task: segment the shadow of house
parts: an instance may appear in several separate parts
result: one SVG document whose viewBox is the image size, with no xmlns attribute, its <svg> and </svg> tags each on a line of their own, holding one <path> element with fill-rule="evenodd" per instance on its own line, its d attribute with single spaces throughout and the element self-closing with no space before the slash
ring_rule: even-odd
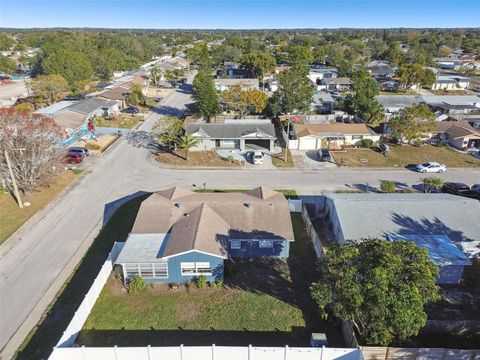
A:
<svg viewBox="0 0 480 360">
<path fill-rule="evenodd" d="M 255 230 L 248 232 L 235 229 L 230 229 L 227 249 L 229 249 L 229 256 L 234 259 L 249 259 L 271 257 L 287 258 L 289 255 L 289 242 L 294 239 L 285 239 L 280 237 L 276 234 L 267 231 Z"/>
<path fill-rule="evenodd" d="M 120 207 L 131 200 L 132 200 L 139 197 L 145 197 L 145 198 L 151 194 L 150 192 L 143 191 L 139 191 L 137 192 L 132 194 L 116 200 L 109 203 L 105 204 L 104 208 L 104 212 L 102 226 L 103 227 L 105 226 L 115 213 Z"/>
<path fill-rule="evenodd" d="M 83 345 L 92 347 L 101 346 L 112 346 L 116 345 L 136 347 L 137 346 L 178 346 L 182 344 L 186 346 L 204 346 L 214 344 L 218 346 L 245 346 L 249 345 L 258 346 L 284 346 L 287 344 L 291 346 L 308 346 L 308 342 L 309 338 L 305 336 L 305 328 L 301 327 L 292 327 L 292 331 L 249 331 L 248 329 L 238 330 L 222 330 L 212 328 L 208 330 L 195 330 L 179 328 L 172 330 L 159 330 L 155 329 L 141 330 L 111 330 L 83 329 L 77 341 L 77 345 Z"/>
<path fill-rule="evenodd" d="M 113 245 L 117 241 L 125 241 L 131 230 L 142 201 L 147 197 L 146 193 L 132 198 L 117 208 L 116 212 L 109 210 L 108 222 L 104 222 L 104 226 L 90 247 L 73 275 L 66 284 L 64 288 L 58 296 L 54 304 L 37 326 L 35 331 L 22 349 L 18 352 L 17 359 L 21 360 L 40 359 L 47 359 L 52 350 L 62 335 L 91 286 Z"/>
</svg>

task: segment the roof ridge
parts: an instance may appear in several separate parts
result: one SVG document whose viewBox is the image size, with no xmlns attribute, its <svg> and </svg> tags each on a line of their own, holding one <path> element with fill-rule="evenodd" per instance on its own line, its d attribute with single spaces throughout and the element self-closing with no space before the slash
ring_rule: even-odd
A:
<svg viewBox="0 0 480 360">
<path fill-rule="evenodd" d="M 192 241 L 192 249 L 195 249 L 195 247 L 197 236 L 199 230 L 200 220 L 201 220 L 204 207 L 205 203 L 202 203 L 191 211 L 191 213 L 199 209 L 200 212 L 198 216 L 198 219 L 196 220 L 195 229 L 194 235 Z"/>
</svg>

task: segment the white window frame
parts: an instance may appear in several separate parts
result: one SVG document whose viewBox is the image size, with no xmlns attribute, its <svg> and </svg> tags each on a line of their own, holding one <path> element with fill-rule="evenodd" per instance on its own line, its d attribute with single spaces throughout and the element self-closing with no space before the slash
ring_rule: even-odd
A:
<svg viewBox="0 0 480 360">
<path fill-rule="evenodd" d="M 242 247 L 242 240 L 231 240 L 230 243 L 230 249 L 235 250 L 240 250 Z"/>
<path fill-rule="evenodd" d="M 273 248 L 274 244 L 273 240 L 259 240 L 258 245 L 259 243 L 259 248 L 263 248 L 264 249 L 269 248 Z"/>
<path fill-rule="evenodd" d="M 212 270 L 211 263 L 209 262 L 182 262 L 180 263 L 181 271 L 181 275 L 184 276 L 198 276 L 202 275 L 207 276 L 211 276 L 212 274 Z M 193 272 L 185 272 L 183 268 L 187 266 L 191 269 L 193 269 Z M 205 272 L 200 269 L 206 269 L 207 267 L 211 270 L 207 272 Z"/>
<path fill-rule="evenodd" d="M 168 262 L 163 262 L 161 263 L 133 263 L 121 264 L 124 272 L 124 277 L 129 279 L 135 276 L 140 276 L 145 279 L 167 279 L 169 275 L 168 268 Z M 159 267 L 160 264 L 165 264 L 165 271 L 158 271 L 158 275 L 156 267 Z M 149 272 L 149 276 L 144 276 L 145 272 Z"/>
</svg>

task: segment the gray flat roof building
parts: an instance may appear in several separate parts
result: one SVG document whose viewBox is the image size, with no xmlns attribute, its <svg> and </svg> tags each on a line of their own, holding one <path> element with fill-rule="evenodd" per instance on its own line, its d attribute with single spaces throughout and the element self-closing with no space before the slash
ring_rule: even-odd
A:
<svg viewBox="0 0 480 360">
<path fill-rule="evenodd" d="M 445 235 L 470 256 L 480 252 L 480 201 L 448 194 L 375 194 L 371 193 L 353 194 L 344 194 L 330 193 L 326 195 L 325 212 L 330 221 L 335 238 L 342 243 L 346 241 L 371 237 L 386 238 L 391 234 L 404 235 Z"/>
</svg>

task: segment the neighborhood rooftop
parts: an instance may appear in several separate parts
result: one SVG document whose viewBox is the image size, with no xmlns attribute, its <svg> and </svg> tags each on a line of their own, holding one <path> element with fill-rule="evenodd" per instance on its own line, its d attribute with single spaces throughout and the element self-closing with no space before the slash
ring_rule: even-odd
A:
<svg viewBox="0 0 480 360">
<path fill-rule="evenodd" d="M 190 124 L 186 126 L 186 133 L 189 134 L 200 133 L 207 137 L 229 139 L 227 138 L 235 139 L 244 137 L 250 134 L 261 133 L 271 137 L 276 137 L 274 125 L 268 122 L 261 124 L 257 122 L 251 124 L 245 123 L 238 124 L 230 123 L 220 124 L 216 123 Z"/>
<path fill-rule="evenodd" d="M 68 110 L 74 111 L 85 114 L 89 114 L 102 107 L 108 107 L 116 105 L 116 101 L 109 101 L 96 98 L 90 98 L 73 104 L 69 106 L 68 105 Z"/>
<path fill-rule="evenodd" d="M 343 233 L 344 240 L 356 240 L 371 237 L 386 238 L 389 234 L 410 235 L 447 235 L 456 245 L 461 245 L 466 253 L 472 253 L 479 250 L 475 247 L 480 244 L 480 201 L 448 194 L 352 194 L 328 193 L 327 200 L 333 202 Z"/>
</svg>

